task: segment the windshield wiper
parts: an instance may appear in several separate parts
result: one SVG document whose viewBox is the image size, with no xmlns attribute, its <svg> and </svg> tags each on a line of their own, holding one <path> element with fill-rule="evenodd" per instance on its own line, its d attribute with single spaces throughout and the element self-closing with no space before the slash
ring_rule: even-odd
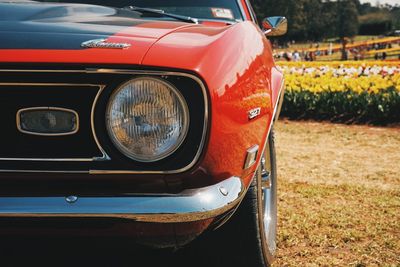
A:
<svg viewBox="0 0 400 267">
<path fill-rule="evenodd" d="M 161 16 L 172 18 L 177 20 L 185 22 L 199 24 L 198 19 L 186 16 L 179 15 L 175 14 L 167 13 L 163 10 L 149 8 L 145 8 L 133 6 L 128 6 L 123 8 L 123 9 L 127 9 L 131 11 L 135 11 L 143 14 L 146 13 L 155 14 Z"/>
</svg>

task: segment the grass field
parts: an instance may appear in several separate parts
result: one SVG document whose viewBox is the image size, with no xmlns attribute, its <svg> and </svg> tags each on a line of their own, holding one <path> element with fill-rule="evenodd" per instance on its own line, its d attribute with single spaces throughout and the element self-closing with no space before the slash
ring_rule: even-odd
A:
<svg viewBox="0 0 400 267">
<path fill-rule="evenodd" d="M 278 252 L 276 266 L 400 266 L 400 128 L 382 128 L 363 126 L 352 126 L 306 122 L 283 121 L 278 124 L 276 131 L 276 140 L 279 175 L 279 217 Z"/>
</svg>

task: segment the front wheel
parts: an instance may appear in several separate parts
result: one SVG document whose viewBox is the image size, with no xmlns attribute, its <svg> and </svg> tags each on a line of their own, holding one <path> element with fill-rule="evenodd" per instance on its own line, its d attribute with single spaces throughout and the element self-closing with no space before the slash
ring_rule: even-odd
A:
<svg viewBox="0 0 400 267">
<path fill-rule="evenodd" d="M 235 213 L 229 221 L 205 240 L 202 240 L 203 245 L 207 246 L 207 250 L 213 250 L 212 257 L 210 257 L 207 266 L 234 266 L 261 267 L 270 266 L 274 258 L 276 247 L 277 221 L 277 180 L 276 161 L 273 130 L 271 131 L 257 171 L 245 197 Z"/>
<path fill-rule="evenodd" d="M 243 259 L 244 261 L 242 266 L 255 266 L 253 267 L 269 266 L 273 261 L 276 249 L 277 219 L 277 181 L 276 160 L 274 140 L 274 134 L 271 130 L 267 144 L 263 152 L 261 160 L 253 181 L 247 193 L 236 214 L 236 217 L 232 218 L 232 223 L 237 225 L 241 230 L 241 237 L 245 242 L 242 247 Z"/>
</svg>

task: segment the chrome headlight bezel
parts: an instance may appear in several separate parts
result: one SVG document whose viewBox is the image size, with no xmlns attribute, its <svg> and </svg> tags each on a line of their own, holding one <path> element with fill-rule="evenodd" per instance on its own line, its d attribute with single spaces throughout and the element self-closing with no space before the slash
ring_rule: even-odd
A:
<svg viewBox="0 0 400 267">
<path fill-rule="evenodd" d="M 108 100 L 106 107 L 105 122 L 109 138 L 111 139 L 113 145 L 125 156 L 133 160 L 140 162 L 148 163 L 155 162 L 159 161 L 168 157 L 175 153 L 181 146 L 185 140 L 189 131 L 190 119 L 189 108 L 184 96 L 182 94 L 173 84 L 161 78 L 148 76 L 140 76 L 129 80 L 121 84 L 113 91 Z M 181 131 L 181 133 L 175 143 L 163 152 L 157 155 L 149 156 L 150 155 L 144 156 L 135 154 L 120 142 L 116 136 L 113 130 L 112 126 L 110 122 L 110 113 L 117 97 L 122 90 L 131 90 L 125 88 L 133 83 L 139 80 L 145 80 L 159 83 L 166 87 L 177 99 L 182 111 L 183 121 Z"/>
</svg>

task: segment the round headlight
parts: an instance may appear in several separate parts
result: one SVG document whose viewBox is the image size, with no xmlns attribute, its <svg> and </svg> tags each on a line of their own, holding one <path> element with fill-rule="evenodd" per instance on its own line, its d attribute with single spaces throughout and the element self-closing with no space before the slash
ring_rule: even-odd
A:
<svg viewBox="0 0 400 267">
<path fill-rule="evenodd" d="M 129 81 L 120 86 L 111 96 L 107 107 L 106 122 L 108 133 L 115 146 L 125 155 L 135 160 L 143 162 L 150 162 L 162 159 L 170 155 L 177 150 L 182 143 L 188 131 L 189 119 L 189 112 L 186 102 L 180 92 L 172 85 L 164 80 L 148 77 L 141 77 Z"/>
</svg>

